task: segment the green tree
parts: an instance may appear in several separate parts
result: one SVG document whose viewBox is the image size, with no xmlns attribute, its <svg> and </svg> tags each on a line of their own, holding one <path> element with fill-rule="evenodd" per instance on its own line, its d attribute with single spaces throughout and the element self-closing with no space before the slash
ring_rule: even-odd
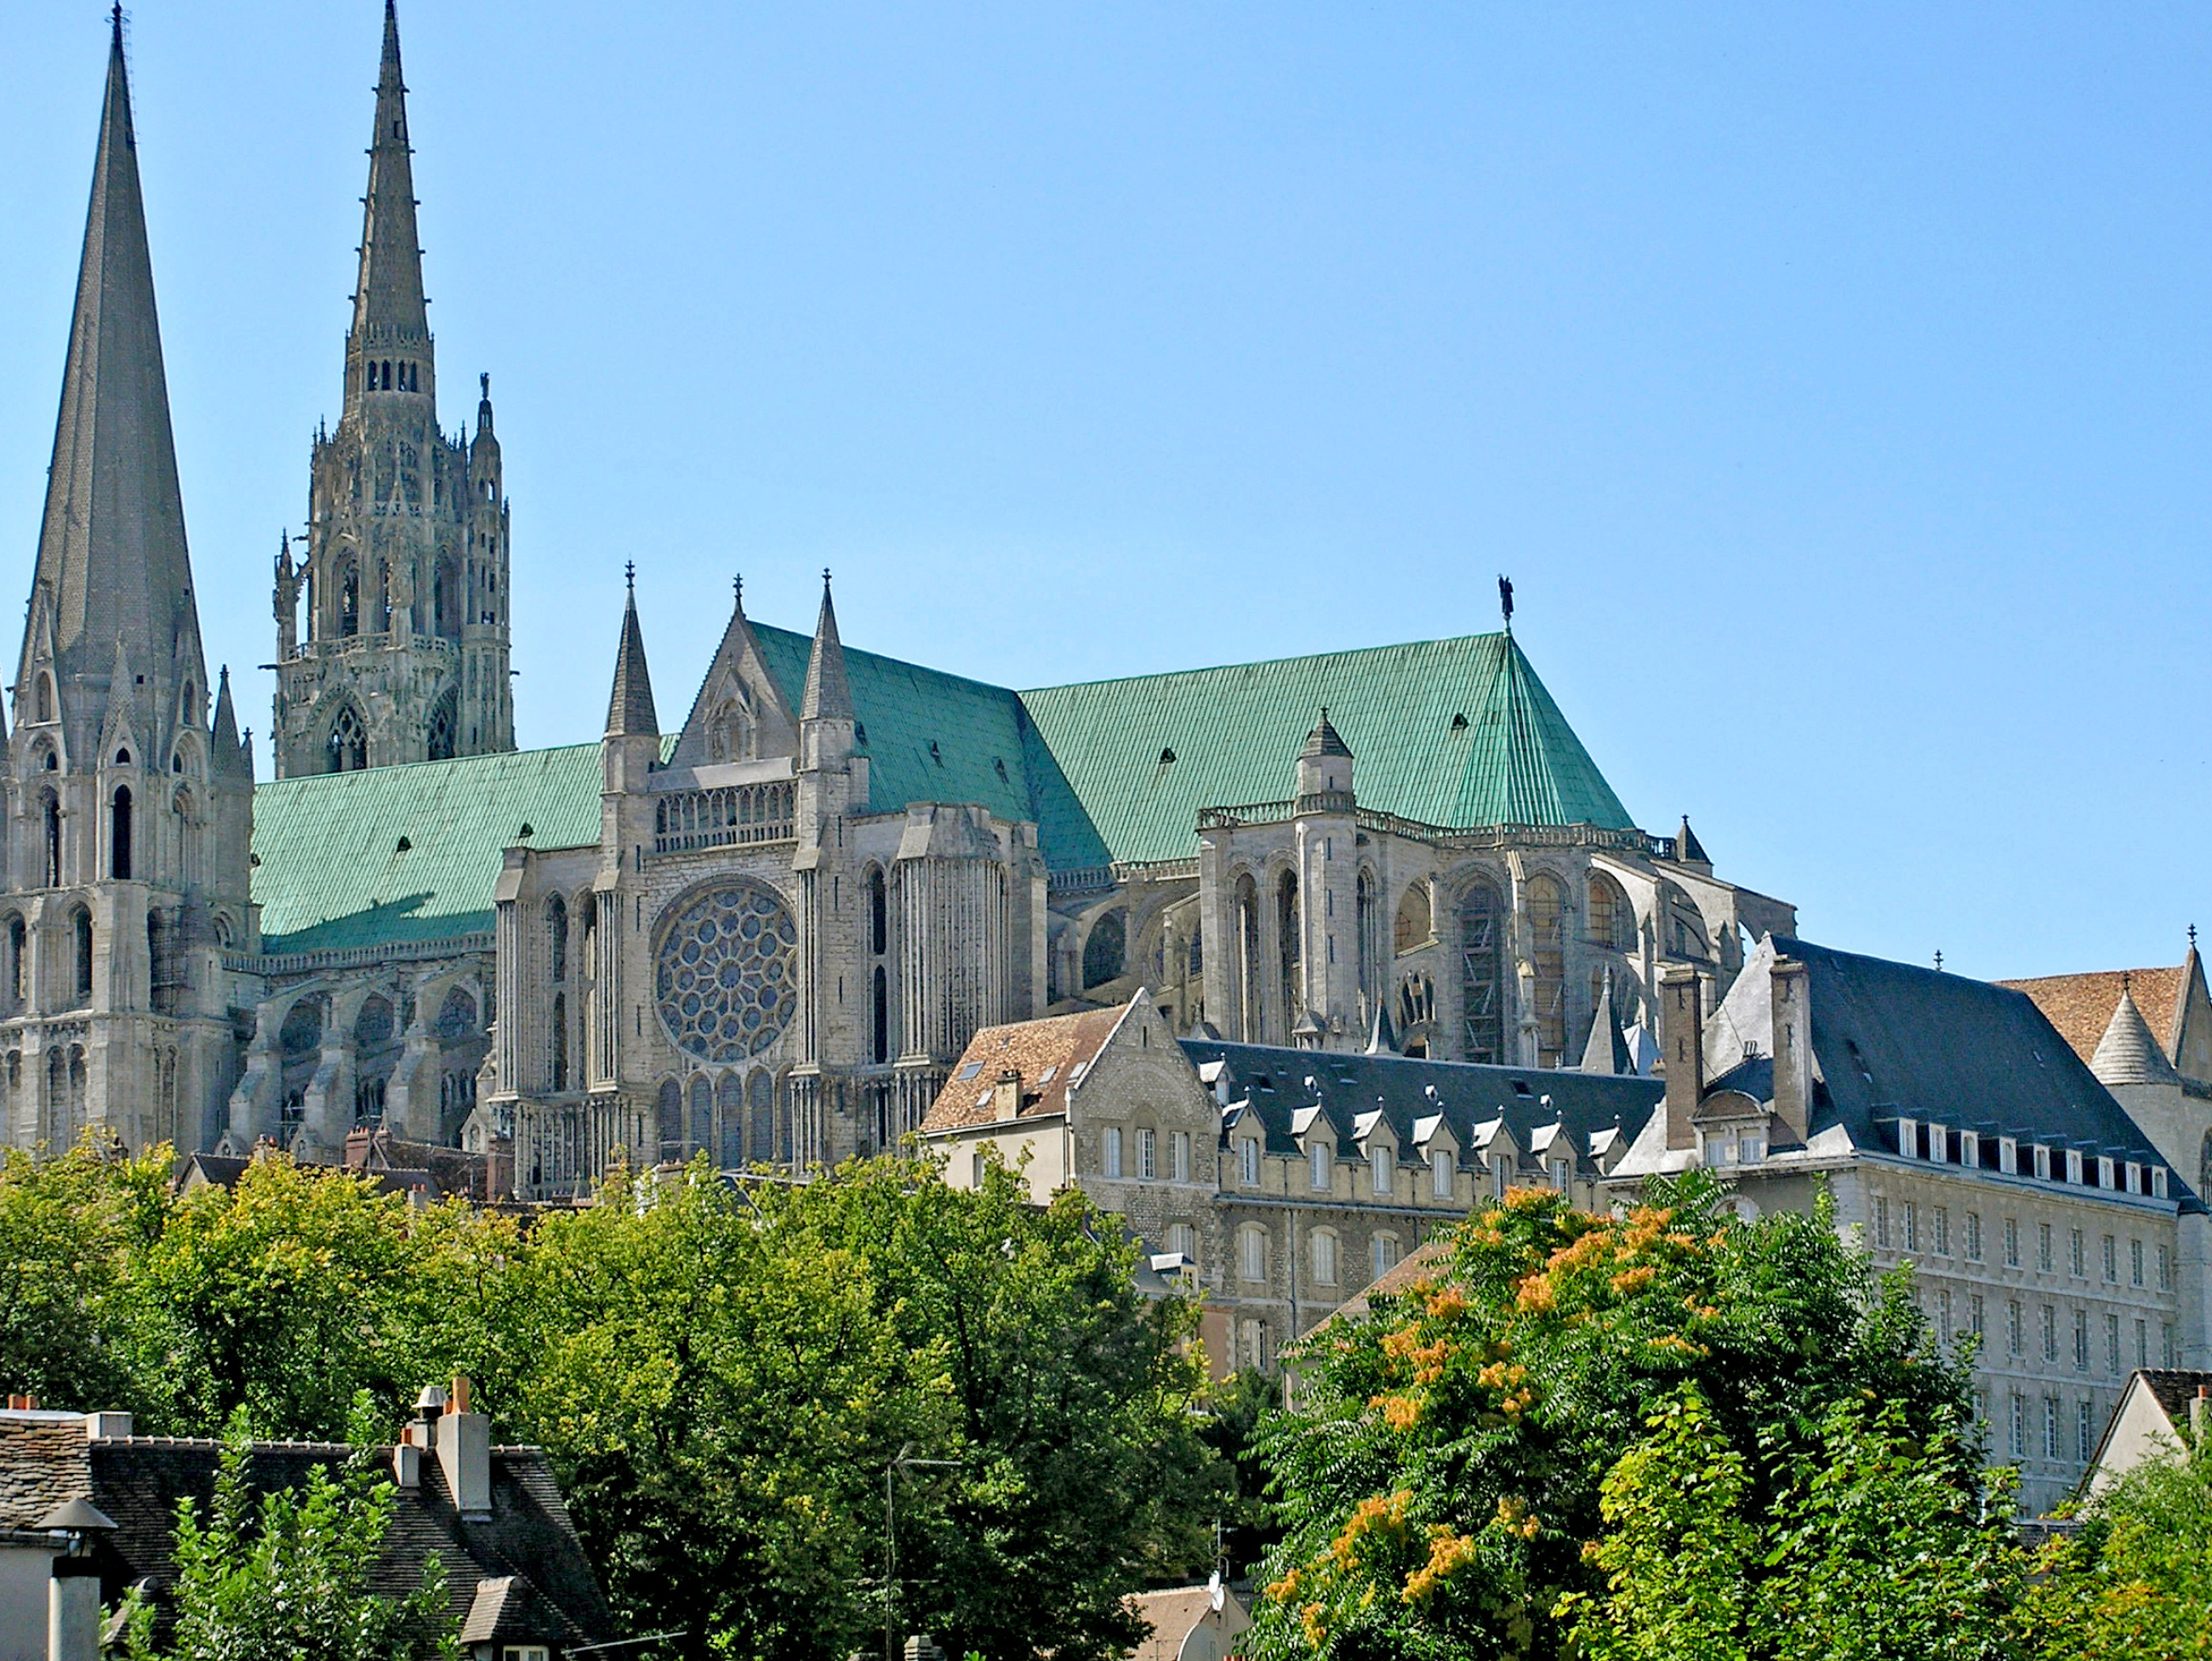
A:
<svg viewBox="0 0 2212 1661">
<path fill-rule="evenodd" d="M 174 1536 L 173 1627 L 167 1643 L 156 1646 L 154 1609 L 134 1599 L 128 1613 L 126 1652 L 133 1661 L 253 1661 L 280 1656 L 307 1661 L 457 1661 L 461 1652 L 442 1567 L 434 1555 L 426 1561 L 420 1588 L 402 1598 L 375 1594 L 369 1587 L 392 1520 L 396 1489 L 362 1445 L 339 1471 L 318 1464 L 300 1486 L 255 1493 L 250 1480 L 251 1438 L 243 1412 L 233 1419 L 205 1520 L 191 1499 L 180 1503 Z M 357 1428 L 373 1424 L 365 1399 L 355 1409 Z"/>
<path fill-rule="evenodd" d="M 168 1150 L 163 1147 L 131 1159 L 88 1137 L 75 1147 L 49 1158 L 15 1150 L 0 1153 L 0 1389 L 33 1395 L 54 1406 L 148 1411 L 159 1402 L 142 1378 L 135 1329 L 140 1314 L 133 1268 L 146 1245 L 159 1236 L 167 1207 Z"/>
<path fill-rule="evenodd" d="M 1304 1348 L 1299 1411 L 1275 1419 L 1267 1438 L 1286 1536 L 1273 1557 L 1252 1644 L 1261 1656 L 1557 1656 L 1610 1573 L 1627 1573 L 1625 1633 L 1636 1634 L 1635 1598 L 1659 1597 L 1638 1565 L 1658 1573 L 1674 1538 L 1697 1548 L 1665 1573 L 1703 1576 L 1727 1602 L 1752 1596 L 1735 1583 L 1742 1541 L 1717 1529 L 1722 1502 L 1759 1525 L 1802 1529 L 1773 1566 L 1753 1562 L 1744 1579 L 1780 1579 L 1784 1560 L 1840 1565 L 1879 1555 L 1875 1535 L 1850 1536 L 1841 1490 L 1826 1522 L 1809 1513 L 1811 1475 L 1836 1453 L 1832 1413 L 1841 1404 L 1886 1403 L 1885 1447 L 1942 1445 L 1929 1478 L 1959 1516 L 1984 1515 L 1964 1359 L 1940 1354 L 1902 1281 L 1876 1282 L 1864 1256 L 1841 1244 L 1826 1206 L 1744 1224 L 1731 1218 L 1718 1183 L 1692 1172 L 1620 1219 L 1577 1214 L 1548 1190 L 1517 1190 L 1459 1227 L 1441 1271 L 1356 1323 L 1334 1323 Z M 1642 1516 L 1630 1502 L 1656 1492 L 1655 1471 L 1698 1489 L 1665 1496 L 1671 1512 Z M 1885 1584 L 1891 1566 L 1863 1567 L 1858 1590 Z M 1609 1478 L 1620 1513 L 1611 1524 L 1604 1513 Z"/>
<path fill-rule="evenodd" d="M 2204 1615 L 2212 1604 L 2212 1454 L 2198 1445 L 2141 1463 L 2084 1507 L 2078 1534 L 2056 1539 L 2039 1555 L 2020 1623 L 2034 1655 L 2046 1661 L 2204 1661 L 2212 1658 L 2212 1627 Z"/>
</svg>

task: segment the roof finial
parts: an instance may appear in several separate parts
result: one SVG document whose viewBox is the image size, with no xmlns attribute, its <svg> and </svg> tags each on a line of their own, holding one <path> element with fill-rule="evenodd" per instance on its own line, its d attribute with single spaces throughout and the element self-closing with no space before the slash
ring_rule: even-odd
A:
<svg viewBox="0 0 2212 1661">
<path fill-rule="evenodd" d="M 2193 922 L 2188 926 L 2187 933 L 2190 945 L 2192 950 L 2197 946 L 2197 927 Z"/>
<path fill-rule="evenodd" d="M 743 579 L 741 572 L 733 575 L 733 598 L 737 609 L 742 610 Z"/>
<path fill-rule="evenodd" d="M 1941 973 L 1943 968 L 1943 956 L 1939 947 L 1934 953 L 1934 967 L 1936 972 Z"/>
<path fill-rule="evenodd" d="M 1501 607 L 1505 631 L 1510 634 L 1514 609 L 1514 596 L 1513 585 L 1510 577 L 1501 574 L 1498 579 Z"/>
<path fill-rule="evenodd" d="M 2123 989 L 2124 995 L 2131 995 L 2131 970 L 2123 970 Z"/>
<path fill-rule="evenodd" d="M 831 570 L 826 567 L 823 570 L 823 579 L 826 595 L 830 587 L 831 581 Z"/>
<path fill-rule="evenodd" d="M 635 561 L 626 561 L 625 567 L 626 588 L 633 599 L 635 589 Z"/>
</svg>

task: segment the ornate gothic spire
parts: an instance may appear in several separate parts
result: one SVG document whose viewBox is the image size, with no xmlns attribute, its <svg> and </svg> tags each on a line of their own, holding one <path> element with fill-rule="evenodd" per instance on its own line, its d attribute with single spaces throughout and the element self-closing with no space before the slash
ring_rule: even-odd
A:
<svg viewBox="0 0 2212 1661">
<path fill-rule="evenodd" d="M 646 655 L 635 608 L 633 569 L 630 587 L 623 618 L 606 728 L 608 736 L 659 735 L 659 729 Z"/>
<path fill-rule="evenodd" d="M 103 683 L 122 642 L 137 666 L 164 682 L 178 669 L 200 681 L 199 642 L 144 220 L 119 11 L 112 26 L 104 106 L 33 593 L 44 593 L 63 707 L 98 730 L 104 698 L 67 698 L 71 683 Z M 35 636 L 27 633 L 18 685 L 28 691 Z"/>
<path fill-rule="evenodd" d="M 353 332 L 357 344 L 372 340 L 424 340 L 428 333 L 423 291 L 398 34 L 393 0 L 386 0 L 382 52 L 360 256 Z"/>
<path fill-rule="evenodd" d="M 854 714 L 844 658 L 831 597 L 830 572 L 823 570 L 823 594 L 804 688 L 800 721 L 827 719 L 852 720 Z"/>
</svg>

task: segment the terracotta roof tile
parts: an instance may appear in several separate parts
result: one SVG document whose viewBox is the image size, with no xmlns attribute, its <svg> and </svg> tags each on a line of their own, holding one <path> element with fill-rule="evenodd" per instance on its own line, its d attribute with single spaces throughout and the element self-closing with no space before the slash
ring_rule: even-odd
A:
<svg viewBox="0 0 2212 1661">
<path fill-rule="evenodd" d="M 1021 1083 L 1020 1117 L 1059 1114 L 1066 1110 L 1067 1090 L 1078 1068 L 1094 1060 L 1127 1012 L 1127 1006 L 983 1029 L 976 1033 L 922 1123 L 925 1134 L 991 1123 L 996 1116 L 991 1099 L 998 1078 L 1009 1068 L 1019 1074 Z"/>
<path fill-rule="evenodd" d="M 2184 965 L 2169 967 L 2104 971 L 1996 982 L 1997 985 L 2026 993 L 2084 1062 L 2093 1059 L 2118 1005 L 2125 983 L 2151 1031 L 2171 1062 L 2175 1012 L 2185 985 Z"/>
</svg>

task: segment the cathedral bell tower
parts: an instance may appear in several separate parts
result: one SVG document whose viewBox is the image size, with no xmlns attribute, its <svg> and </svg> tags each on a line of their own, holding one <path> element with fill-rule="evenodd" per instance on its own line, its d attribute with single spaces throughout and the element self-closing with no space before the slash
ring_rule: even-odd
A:
<svg viewBox="0 0 2212 1661">
<path fill-rule="evenodd" d="M 166 1140 L 185 1150 L 206 1147 L 236 1070 L 222 954 L 258 947 L 248 879 L 253 764 L 237 728 L 226 673 L 211 706 L 187 549 L 146 235 L 119 9 L 114 15 L 101 126 L 48 490 L 15 690 L 15 733 L 4 741 L 8 824 L 0 895 L 0 1141 L 59 1150 L 97 1126 L 137 1149 Z"/>
<path fill-rule="evenodd" d="M 346 342 L 343 409 L 336 432 L 318 432 L 312 451 L 309 519 L 303 559 L 295 565 L 289 538 L 277 557 L 274 593 L 278 633 L 276 771 L 286 777 L 514 749 L 509 660 L 508 520 L 487 376 L 482 378 L 475 438 L 446 436 L 437 423 L 434 343 L 427 321 L 396 12 L 387 0 L 354 315 Z"/>
</svg>

